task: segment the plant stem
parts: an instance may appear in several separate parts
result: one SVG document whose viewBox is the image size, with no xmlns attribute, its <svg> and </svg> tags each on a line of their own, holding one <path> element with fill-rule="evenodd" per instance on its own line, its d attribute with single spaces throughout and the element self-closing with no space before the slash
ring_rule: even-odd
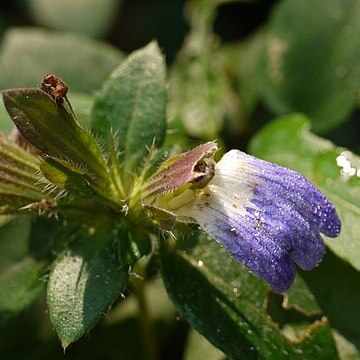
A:
<svg viewBox="0 0 360 360">
<path fill-rule="evenodd" d="M 139 325 L 139 329 L 141 334 L 145 356 L 146 359 L 151 360 L 155 360 L 159 359 L 157 342 L 148 306 L 146 299 L 146 290 L 145 292 L 146 283 L 144 278 L 134 278 L 132 282 L 134 287 L 134 291 L 138 302 L 139 313 L 138 317 Z M 144 268 L 144 263 L 140 260 L 136 265 L 134 269 L 135 272 L 142 277 L 146 276 L 145 275 Z"/>
</svg>

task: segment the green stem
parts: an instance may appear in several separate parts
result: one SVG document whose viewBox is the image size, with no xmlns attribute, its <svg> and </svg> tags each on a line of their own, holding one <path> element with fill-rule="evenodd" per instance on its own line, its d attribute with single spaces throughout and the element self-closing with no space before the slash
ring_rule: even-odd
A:
<svg viewBox="0 0 360 360">
<path fill-rule="evenodd" d="M 157 342 L 148 306 L 146 299 L 146 293 L 145 289 L 146 285 L 145 279 L 138 278 L 134 278 L 132 282 L 134 287 L 134 291 L 138 302 L 139 314 L 138 316 L 139 326 L 145 354 L 145 358 L 149 360 L 155 360 L 159 359 Z M 144 265 L 141 261 L 137 263 L 134 271 L 141 276 L 144 276 Z"/>
</svg>

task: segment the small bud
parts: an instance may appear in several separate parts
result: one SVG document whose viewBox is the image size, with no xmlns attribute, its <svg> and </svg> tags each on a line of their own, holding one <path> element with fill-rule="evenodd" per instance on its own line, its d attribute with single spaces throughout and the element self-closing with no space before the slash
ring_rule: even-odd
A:
<svg viewBox="0 0 360 360">
<path fill-rule="evenodd" d="M 17 89 L 7 90 L 3 92 L 3 98 L 5 106 L 13 121 L 24 138 L 42 152 L 48 156 L 68 161 L 72 165 L 83 169 L 87 169 L 90 175 L 95 179 L 107 179 L 107 167 L 101 151 L 95 139 L 84 129 L 80 125 L 77 121 L 71 106 L 66 97 L 67 89 L 66 85 L 58 78 L 52 75 L 48 75 L 43 81 L 40 89 Z"/>
<path fill-rule="evenodd" d="M 208 142 L 182 154 L 174 156 L 161 165 L 160 169 L 149 179 L 144 195 L 145 197 L 162 193 L 167 193 L 187 184 L 194 188 L 203 188 L 211 180 L 214 175 L 214 163 L 212 159 L 214 154 L 218 149 L 216 142 Z"/>
</svg>

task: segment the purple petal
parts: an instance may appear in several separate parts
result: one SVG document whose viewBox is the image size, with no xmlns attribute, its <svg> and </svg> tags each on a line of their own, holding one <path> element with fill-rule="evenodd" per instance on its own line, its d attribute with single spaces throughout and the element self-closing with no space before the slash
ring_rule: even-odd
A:
<svg viewBox="0 0 360 360">
<path fill-rule="evenodd" d="M 264 202 L 269 201 L 273 202 L 277 201 L 288 200 L 302 216 L 321 232 L 330 237 L 336 237 L 340 234 L 341 225 L 334 206 L 325 196 L 302 175 L 294 171 L 253 157 L 245 154 L 249 165 L 249 170 L 254 177 L 254 181 L 258 186 L 254 186 L 254 193 L 258 199 L 262 199 Z"/>
<path fill-rule="evenodd" d="M 295 266 L 288 251 L 280 246 L 280 243 L 269 234 L 261 228 L 253 217 L 244 218 L 235 212 L 231 213 L 221 208 L 221 204 L 214 203 L 212 206 L 208 207 L 202 212 L 202 216 L 198 216 L 197 220 L 204 230 L 212 237 L 224 246 L 236 259 L 240 261 L 255 274 L 268 282 L 275 291 L 280 292 L 287 290 L 294 280 L 295 272 Z M 217 219 L 213 222 L 208 220 L 210 219 Z"/>
</svg>

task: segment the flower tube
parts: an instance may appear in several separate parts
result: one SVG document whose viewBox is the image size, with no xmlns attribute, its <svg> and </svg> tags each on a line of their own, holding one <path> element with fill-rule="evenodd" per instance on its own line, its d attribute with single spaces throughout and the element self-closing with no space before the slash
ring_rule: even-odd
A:
<svg viewBox="0 0 360 360">
<path fill-rule="evenodd" d="M 217 148 L 215 143 L 211 142 L 200 146 L 184 154 L 180 159 L 183 165 L 179 166 L 179 159 L 174 161 L 154 175 L 152 189 L 157 188 L 153 193 L 152 207 L 170 212 L 178 222 L 196 222 L 207 233 L 229 251 L 231 255 L 241 262 L 256 275 L 268 282 L 275 291 L 280 292 L 286 291 L 291 285 L 295 276 L 295 264 L 305 270 L 312 270 L 321 260 L 326 249 L 320 233 L 330 237 L 339 236 L 341 225 L 334 206 L 322 193 L 300 174 L 289 169 L 261 160 L 237 150 L 232 150 L 225 154 L 218 163 L 214 164 L 212 158 Z M 154 187 L 154 179 L 159 179 L 166 173 L 162 186 Z M 188 179 L 182 182 L 178 179 Z M 171 188 L 173 182 L 176 186 Z"/>
</svg>

